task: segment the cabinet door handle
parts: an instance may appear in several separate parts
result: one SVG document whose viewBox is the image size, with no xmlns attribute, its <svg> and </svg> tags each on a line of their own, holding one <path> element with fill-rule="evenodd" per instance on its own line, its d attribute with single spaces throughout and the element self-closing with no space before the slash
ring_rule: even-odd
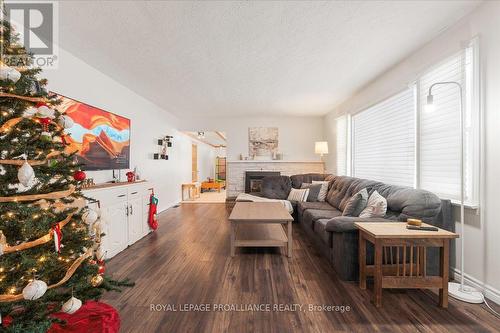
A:
<svg viewBox="0 0 500 333">
<path fill-rule="evenodd" d="M 130 193 L 132 194 L 137 194 L 139 192 L 136 191 L 134 192 Z"/>
<path fill-rule="evenodd" d="M 133 207 L 134 206 L 130 205 L 130 214 L 133 215 Z"/>
<path fill-rule="evenodd" d="M 121 195 L 116 196 L 118 197 L 125 197 L 127 195 L 123 194 Z"/>
<path fill-rule="evenodd" d="M 126 216 L 129 216 L 129 206 L 126 206 Z"/>
</svg>

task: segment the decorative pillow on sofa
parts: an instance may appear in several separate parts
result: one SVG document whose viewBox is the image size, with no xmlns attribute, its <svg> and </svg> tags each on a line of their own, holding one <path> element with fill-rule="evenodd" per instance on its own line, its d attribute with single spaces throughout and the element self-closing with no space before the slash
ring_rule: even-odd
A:
<svg viewBox="0 0 500 333">
<path fill-rule="evenodd" d="M 318 201 L 323 202 L 325 201 L 327 195 L 329 183 L 331 182 L 327 181 L 312 181 L 312 184 L 322 184 L 321 189 L 318 196 Z"/>
<path fill-rule="evenodd" d="M 322 187 L 322 184 L 302 183 L 301 188 L 302 189 L 309 189 L 309 194 L 307 198 L 307 201 L 310 202 L 317 202 L 318 200 L 318 196 Z"/>
<path fill-rule="evenodd" d="M 366 188 L 364 188 L 352 196 L 347 202 L 342 214 L 342 216 L 352 216 L 356 217 L 359 216 L 362 211 L 366 208 L 368 200 L 368 192 Z"/>
<path fill-rule="evenodd" d="M 360 218 L 383 217 L 385 216 L 387 209 L 387 200 L 376 191 L 374 191 L 370 196 L 366 207 L 359 215 Z"/>
<path fill-rule="evenodd" d="M 309 189 L 298 189 L 292 188 L 288 196 L 288 201 L 304 202 L 308 200 L 307 199 L 309 194 Z"/>
</svg>

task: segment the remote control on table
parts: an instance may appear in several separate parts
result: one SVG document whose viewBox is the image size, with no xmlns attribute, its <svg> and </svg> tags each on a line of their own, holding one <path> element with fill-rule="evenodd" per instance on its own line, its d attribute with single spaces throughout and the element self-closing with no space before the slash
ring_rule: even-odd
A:
<svg viewBox="0 0 500 333">
<path fill-rule="evenodd" d="M 432 231 L 437 231 L 440 230 L 436 227 L 428 226 L 417 226 L 407 225 L 407 227 L 405 228 L 412 230 Z"/>
</svg>

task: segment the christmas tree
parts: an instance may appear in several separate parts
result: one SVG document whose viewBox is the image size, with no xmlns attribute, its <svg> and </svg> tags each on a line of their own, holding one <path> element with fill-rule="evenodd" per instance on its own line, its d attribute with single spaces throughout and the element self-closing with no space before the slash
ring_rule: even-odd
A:
<svg viewBox="0 0 500 333">
<path fill-rule="evenodd" d="M 3 321 L 0 328 L 12 332 L 46 332 L 53 320 L 49 314 L 60 311 L 75 312 L 85 300 L 98 299 L 105 290 L 114 290 L 128 283 L 115 281 L 104 275 L 103 255 L 99 248 L 101 233 L 97 211 L 84 206 L 86 201 L 79 189 L 85 174 L 81 171 L 74 154 L 65 152 L 66 145 L 64 136 L 73 124 L 71 118 L 57 111 L 58 100 L 45 91 L 46 80 L 39 79 L 40 69 L 32 67 L 32 56 L 22 47 L 7 21 L 2 21 L 0 25 L 2 58 L 0 66 L 0 312 Z"/>
</svg>

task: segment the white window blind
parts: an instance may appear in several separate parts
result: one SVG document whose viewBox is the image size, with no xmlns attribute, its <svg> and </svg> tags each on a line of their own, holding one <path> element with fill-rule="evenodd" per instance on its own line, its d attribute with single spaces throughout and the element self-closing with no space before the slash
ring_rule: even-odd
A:
<svg viewBox="0 0 500 333">
<path fill-rule="evenodd" d="M 429 88 L 433 83 L 451 81 L 460 83 L 463 88 L 463 98 L 466 116 L 465 118 L 464 171 L 466 201 L 472 202 L 474 146 L 474 123 L 472 115 L 472 75 L 473 57 L 472 48 L 468 48 L 449 58 L 422 76 L 419 81 L 420 101 L 421 108 L 420 113 L 420 129 L 419 133 L 420 145 L 419 152 L 420 156 L 419 167 L 419 187 L 433 192 L 442 198 L 460 200 L 460 152 L 461 148 L 460 137 L 460 91 L 458 86 L 454 84 L 436 85 L 432 90 L 434 105 L 432 111 L 425 107 Z"/>
<path fill-rule="evenodd" d="M 408 89 L 368 109 L 357 114 L 352 117 L 353 163 L 353 176 L 360 178 L 364 178 L 381 181 L 386 183 L 414 187 L 415 183 L 415 113 L 415 102 L 414 89 Z"/>
<path fill-rule="evenodd" d="M 347 148 L 348 142 L 347 137 L 348 133 L 347 122 L 347 115 L 336 118 L 336 175 L 347 175 L 347 153 L 348 149 Z"/>
</svg>

